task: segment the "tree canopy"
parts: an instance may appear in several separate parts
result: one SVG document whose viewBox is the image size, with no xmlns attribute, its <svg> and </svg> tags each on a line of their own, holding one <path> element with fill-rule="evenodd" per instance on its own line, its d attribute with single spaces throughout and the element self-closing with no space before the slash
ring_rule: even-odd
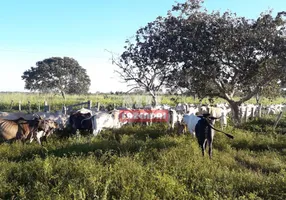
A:
<svg viewBox="0 0 286 200">
<path fill-rule="evenodd" d="M 36 62 L 36 67 L 32 67 L 24 72 L 21 79 L 25 80 L 25 88 L 32 91 L 49 92 L 61 92 L 64 99 L 66 94 L 84 94 L 88 92 L 90 85 L 91 81 L 84 68 L 80 66 L 78 62 L 75 59 L 67 57 L 62 58 L 58 57 L 52 57 L 45 60 Z"/>
<path fill-rule="evenodd" d="M 236 120 L 238 117 L 238 106 L 251 98 L 259 92 L 275 84 L 284 77 L 285 67 L 286 49 L 285 12 L 278 12 L 274 18 L 271 11 L 267 11 L 263 13 L 256 19 L 248 19 L 244 17 L 237 17 L 236 14 L 229 11 L 222 14 L 214 11 L 210 13 L 202 7 L 203 0 L 189 0 L 184 3 L 177 3 L 168 13 L 166 17 L 159 17 L 142 28 L 137 31 L 134 42 L 126 41 L 128 42 L 120 58 L 120 69 L 126 81 L 139 73 L 144 75 L 150 73 L 152 68 L 157 70 L 157 77 L 167 86 L 176 86 L 186 88 L 202 97 L 219 97 L 229 102 L 234 111 Z M 137 77 L 133 78 L 137 83 L 145 79 Z"/>
</svg>

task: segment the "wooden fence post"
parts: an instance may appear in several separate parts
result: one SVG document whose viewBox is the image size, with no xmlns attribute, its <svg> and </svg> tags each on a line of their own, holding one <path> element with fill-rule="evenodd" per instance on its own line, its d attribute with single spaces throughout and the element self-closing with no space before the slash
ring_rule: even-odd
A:
<svg viewBox="0 0 286 200">
<path fill-rule="evenodd" d="M 10 105 L 10 110 L 12 110 L 14 101 L 12 99 Z"/>
<path fill-rule="evenodd" d="M 100 107 L 100 103 L 98 101 L 97 103 L 97 111 L 99 111 Z"/>
<path fill-rule="evenodd" d="M 38 112 L 40 112 L 40 102 L 38 102 Z"/>
<path fill-rule="evenodd" d="M 31 113 L 31 103 L 32 102 L 28 101 L 28 113 Z"/>
<path fill-rule="evenodd" d="M 49 112 L 50 111 L 50 107 L 47 102 L 46 100 L 44 103 L 44 112 Z"/>
<path fill-rule="evenodd" d="M 18 107 L 20 112 L 21 110 L 21 101 L 20 99 Z"/>
<path fill-rule="evenodd" d="M 90 100 L 86 103 L 88 103 L 88 109 L 91 109 L 92 105 L 92 100 Z"/>
</svg>

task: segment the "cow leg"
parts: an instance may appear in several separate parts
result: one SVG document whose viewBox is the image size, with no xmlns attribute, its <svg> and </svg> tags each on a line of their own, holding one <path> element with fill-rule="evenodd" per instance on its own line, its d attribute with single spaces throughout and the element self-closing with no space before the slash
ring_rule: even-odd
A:
<svg viewBox="0 0 286 200">
<path fill-rule="evenodd" d="M 93 130 L 93 133 L 94 137 L 98 135 L 97 134 L 99 133 L 99 130 Z"/>
<path fill-rule="evenodd" d="M 21 139 L 22 145 L 25 145 L 25 139 Z"/>
<path fill-rule="evenodd" d="M 41 142 L 40 138 L 37 137 L 37 142 L 41 145 L 42 145 Z"/>
<path fill-rule="evenodd" d="M 36 135 L 36 139 L 39 144 L 42 145 L 41 140 L 42 135 L 43 137 L 43 131 L 39 131 L 41 132 L 37 132 Z"/>
<path fill-rule="evenodd" d="M 200 136 L 202 135 L 197 135 L 197 139 L 199 146 L 200 147 L 202 152 L 202 156 L 204 156 L 204 143 L 205 143 L 202 137 Z"/>
<path fill-rule="evenodd" d="M 77 130 L 79 129 L 72 129 L 71 133 L 74 135 L 78 134 L 77 133 Z"/>
<path fill-rule="evenodd" d="M 209 158 L 212 159 L 212 142 L 209 142 Z"/>
<path fill-rule="evenodd" d="M 44 140 L 44 142 L 47 142 L 47 138 L 48 137 L 44 136 L 40 138 L 41 144 Z"/>
<path fill-rule="evenodd" d="M 203 144 L 202 145 L 202 153 L 204 157 L 204 153 L 206 149 L 207 145 L 207 140 L 204 140 Z"/>
<path fill-rule="evenodd" d="M 209 149 L 208 150 L 209 158 L 212 159 L 212 150 L 213 136 L 213 131 L 210 136 L 209 136 L 207 140 L 208 140 L 208 145 Z"/>
</svg>

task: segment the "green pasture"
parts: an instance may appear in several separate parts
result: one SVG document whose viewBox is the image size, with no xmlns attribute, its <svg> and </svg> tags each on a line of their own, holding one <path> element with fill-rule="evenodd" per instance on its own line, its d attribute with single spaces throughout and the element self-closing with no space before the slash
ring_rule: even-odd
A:
<svg viewBox="0 0 286 200">
<path fill-rule="evenodd" d="M 140 199 L 144 200 L 157 199 L 230 199 L 249 200 L 266 199 L 273 200 L 286 199 L 286 155 L 285 116 L 279 123 L 275 132 L 272 129 L 275 117 L 270 117 L 248 122 L 239 128 L 229 126 L 225 131 L 235 136 L 232 140 L 217 132 L 215 136 L 213 148 L 213 160 L 202 156 L 196 140 L 190 135 L 177 135 L 173 132 L 168 132 L 165 124 L 159 124 L 151 126 L 129 126 L 116 130 L 107 130 L 95 138 L 81 135 L 65 138 L 59 133 L 50 137 L 47 143 L 42 147 L 35 142 L 28 144 L 17 143 L 0 145 L 0 199 L 43 199 L 47 200 L 68 199 Z"/>
<path fill-rule="evenodd" d="M 65 100 L 59 95 L 51 94 L 29 93 L 0 93 L 0 111 L 19 111 L 19 103 L 20 101 L 22 111 L 29 111 L 29 105 L 32 111 L 44 110 L 45 101 L 49 104 L 51 111 L 61 110 L 64 105 L 67 106 L 83 102 L 92 101 L 92 106 L 96 106 L 98 103 L 105 106 L 112 105 L 120 106 L 123 105 L 132 106 L 134 103 L 143 105 L 150 104 L 151 98 L 149 95 L 134 95 L 124 94 L 120 95 L 108 94 L 99 94 L 77 95 L 67 95 Z M 159 95 L 158 98 L 158 104 L 167 104 L 173 106 L 179 103 L 200 103 L 199 99 L 191 96 L 176 95 Z M 286 103 L 286 99 L 281 97 L 276 99 L 272 100 L 264 98 L 261 99 L 261 103 L 264 105 Z M 220 99 L 214 99 L 214 103 L 225 102 L 224 100 Z M 256 100 L 253 98 L 245 103 L 256 103 Z M 209 103 L 209 99 L 206 98 L 201 101 L 201 103 Z"/>
</svg>

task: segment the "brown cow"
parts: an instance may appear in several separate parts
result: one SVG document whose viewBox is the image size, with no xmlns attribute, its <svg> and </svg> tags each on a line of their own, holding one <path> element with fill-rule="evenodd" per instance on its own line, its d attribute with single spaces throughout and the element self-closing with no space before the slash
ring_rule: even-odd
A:
<svg viewBox="0 0 286 200">
<path fill-rule="evenodd" d="M 37 131 L 38 127 L 39 124 L 41 119 L 35 118 L 37 119 L 29 120 L 25 120 L 24 118 L 20 118 L 16 120 L 14 120 L 0 119 L 0 137 L 7 141 L 20 140 L 23 142 L 33 134 L 33 132 Z"/>
</svg>

